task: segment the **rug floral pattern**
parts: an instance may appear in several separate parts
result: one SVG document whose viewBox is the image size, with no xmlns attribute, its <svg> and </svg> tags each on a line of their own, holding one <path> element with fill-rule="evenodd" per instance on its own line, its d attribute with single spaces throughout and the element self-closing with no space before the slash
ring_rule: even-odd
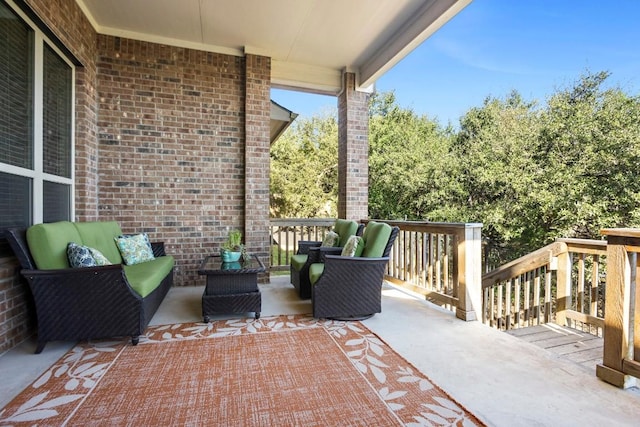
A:
<svg viewBox="0 0 640 427">
<path fill-rule="evenodd" d="M 189 323 L 149 327 L 139 345 L 150 345 L 164 341 L 207 339 L 230 336 L 308 328 L 324 328 L 346 356 L 377 393 L 380 398 L 399 420 L 398 425 L 412 426 L 468 426 L 483 425 L 475 416 L 462 407 L 426 377 L 398 355 L 386 344 L 359 322 L 347 322 L 315 319 L 308 316 L 295 315 L 287 316 L 264 317 L 258 320 L 250 319 L 221 320 L 210 323 Z M 117 360 L 123 349 L 130 343 L 127 339 L 116 341 L 105 341 L 78 344 L 4 408 L 0 412 L 0 425 L 64 425 L 91 392 L 102 377 Z"/>
</svg>

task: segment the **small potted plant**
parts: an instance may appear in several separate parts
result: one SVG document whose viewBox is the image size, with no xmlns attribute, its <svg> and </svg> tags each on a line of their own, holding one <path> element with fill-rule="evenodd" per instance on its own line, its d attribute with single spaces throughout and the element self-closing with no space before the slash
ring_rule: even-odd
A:
<svg viewBox="0 0 640 427">
<path fill-rule="evenodd" d="M 242 243 L 242 233 L 238 230 L 230 230 L 227 239 L 221 246 L 221 251 L 220 249 L 221 257 L 223 262 L 236 262 L 240 260 L 240 258 L 246 259 L 247 257 L 246 251 L 244 246 Z"/>
</svg>

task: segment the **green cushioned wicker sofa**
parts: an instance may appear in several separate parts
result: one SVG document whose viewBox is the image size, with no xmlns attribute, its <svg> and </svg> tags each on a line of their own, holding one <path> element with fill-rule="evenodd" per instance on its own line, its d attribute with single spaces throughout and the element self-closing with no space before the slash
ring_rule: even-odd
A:
<svg viewBox="0 0 640 427">
<path fill-rule="evenodd" d="M 173 283 L 174 258 L 165 254 L 164 243 L 151 243 L 153 259 L 131 265 L 125 265 L 115 240 L 122 232 L 117 222 L 110 221 L 78 223 L 64 221 L 52 223 L 37 224 L 26 229 L 8 229 L 6 236 L 22 268 L 21 273 L 27 280 L 34 298 L 38 325 L 38 333 L 36 353 L 40 353 L 48 341 L 60 340 L 73 341 L 124 336 L 131 336 L 135 345 Z M 71 242 L 98 250 L 112 265 L 71 268 L 67 254 L 67 246 Z"/>
</svg>

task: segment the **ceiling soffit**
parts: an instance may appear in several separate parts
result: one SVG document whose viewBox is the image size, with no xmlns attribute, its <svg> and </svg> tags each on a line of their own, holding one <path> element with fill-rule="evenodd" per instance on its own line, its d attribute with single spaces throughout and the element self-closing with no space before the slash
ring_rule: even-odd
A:
<svg viewBox="0 0 640 427">
<path fill-rule="evenodd" d="M 272 57 L 272 86 L 335 95 L 341 90 L 342 72 L 347 71 L 356 73 L 360 89 L 374 84 L 376 80 L 471 2 L 470 0 L 328 0 L 76 0 L 98 33 L 176 46 L 239 56 L 254 54 Z"/>
</svg>

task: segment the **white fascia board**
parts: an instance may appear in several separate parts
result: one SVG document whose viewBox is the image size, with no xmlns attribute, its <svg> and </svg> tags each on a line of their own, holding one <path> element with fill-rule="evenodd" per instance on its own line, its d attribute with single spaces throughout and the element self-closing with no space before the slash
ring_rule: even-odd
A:
<svg viewBox="0 0 640 427">
<path fill-rule="evenodd" d="M 365 87 L 374 84 L 376 80 L 395 65 L 463 9 L 470 4 L 472 0 L 438 0 L 428 3 L 395 33 L 382 48 L 374 52 L 371 57 L 360 66 L 358 74 L 360 79 L 357 85 Z"/>
<path fill-rule="evenodd" d="M 286 62 L 272 59 L 271 66 L 271 78 L 272 86 L 283 88 L 300 90 L 313 93 L 332 95 L 338 94 L 341 89 L 341 81 L 342 71 L 334 69 L 296 63 Z"/>
</svg>

